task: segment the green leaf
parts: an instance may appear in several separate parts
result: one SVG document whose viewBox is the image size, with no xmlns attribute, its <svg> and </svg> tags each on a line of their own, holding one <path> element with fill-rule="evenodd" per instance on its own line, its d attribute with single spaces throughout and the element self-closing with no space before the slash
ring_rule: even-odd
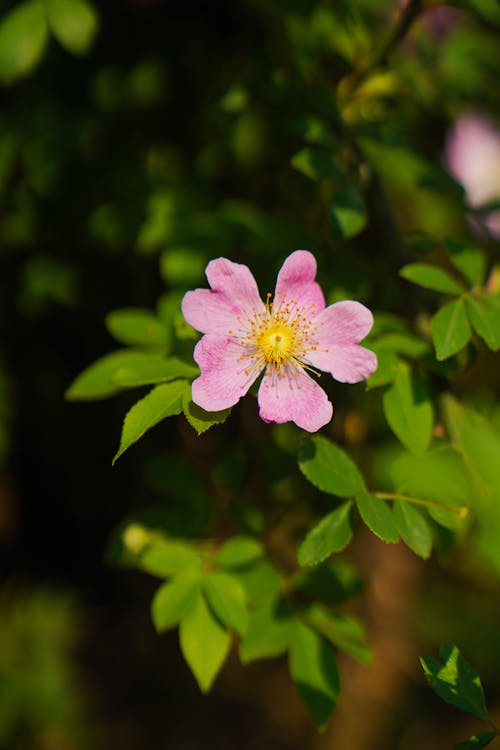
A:
<svg viewBox="0 0 500 750">
<path fill-rule="evenodd" d="M 187 420 L 193 429 L 200 435 L 215 425 L 224 423 L 231 413 L 231 408 L 212 412 L 207 412 L 192 401 L 190 391 L 186 391 L 182 404 L 183 412 Z"/>
<path fill-rule="evenodd" d="M 207 599 L 215 615 L 228 627 L 234 629 L 241 637 L 245 634 L 248 624 L 248 616 L 245 591 L 237 579 L 227 573 L 213 572 L 204 577 L 203 586 Z"/>
<path fill-rule="evenodd" d="M 400 364 L 394 382 L 384 394 L 383 401 L 384 412 L 388 423 L 393 431 L 402 443 L 408 447 L 413 453 L 418 454 L 425 452 L 431 442 L 433 423 L 433 406 L 424 383 L 417 374 L 413 372 L 404 364 Z"/>
<path fill-rule="evenodd" d="M 85 0 L 46 0 L 48 20 L 51 30 L 62 46 L 75 55 L 84 55 L 90 48 L 98 28 L 98 17 L 92 6 Z"/>
<path fill-rule="evenodd" d="M 453 750 L 480 750 L 488 745 L 498 736 L 498 732 L 485 732 L 471 737 L 466 741 L 455 745 Z"/>
<path fill-rule="evenodd" d="M 133 406 L 126 415 L 123 425 L 121 439 L 119 448 L 113 459 L 113 464 L 130 446 L 136 442 L 151 428 L 167 417 L 180 414 L 182 407 L 182 397 L 188 387 L 186 381 L 179 380 L 171 383 L 162 384 L 157 386 Z"/>
<path fill-rule="evenodd" d="M 214 561 L 218 567 L 231 569 L 249 565 L 263 556 L 263 551 L 262 544 L 257 540 L 251 537 L 241 536 L 234 536 L 227 541 L 222 545 L 214 556 Z"/>
<path fill-rule="evenodd" d="M 178 541 L 156 540 L 149 545 L 140 556 L 138 563 L 138 567 L 151 574 L 162 578 L 166 578 L 180 574 L 189 571 L 198 571 L 201 567 L 201 559 L 198 553 L 191 547 L 187 544 Z"/>
<path fill-rule="evenodd" d="M 399 357 L 392 351 L 380 350 L 377 343 L 370 346 L 377 357 L 377 368 L 373 374 L 367 379 L 366 384 L 368 389 L 383 386 L 392 383 L 397 373 L 398 365 L 400 361 Z"/>
<path fill-rule="evenodd" d="M 440 646 L 440 655 L 442 663 L 432 657 L 421 657 L 421 663 L 428 683 L 440 698 L 454 706 L 479 718 L 488 721 L 489 715 L 485 703 L 484 693 L 479 676 L 470 664 L 465 660 L 457 646 L 446 644 Z"/>
<path fill-rule="evenodd" d="M 354 617 L 338 612 L 333 612 L 322 607 L 315 605 L 307 612 L 307 620 L 310 625 L 338 648 L 351 656 L 362 664 L 370 664 L 372 660 L 371 652 L 367 642 L 366 631 L 360 622 Z"/>
<path fill-rule="evenodd" d="M 111 312 L 106 317 L 105 322 L 109 332 L 117 340 L 128 345 L 149 348 L 164 348 L 168 335 L 164 325 L 150 311 L 137 308 L 127 308 Z"/>
<path fill-rule="evenodd" d="M 329 153 L 319 149 L 310 148 L 306 148 L 293 155 L 291 162 L 292 166 L 307 177 L 315 181 L 318 181 L 327 178 L 337 179 L 339 175 L 339 171 Z"/>
<path fill-rule="evenodd" d="M 428 343 L 420 338 L 411 334 L 400 332 L 390 332 L 382 335 L 377 338 L 375 345 L 376 351 L 382 353 L 387 351 L 392 353 L 394 352 L 398 354 L 413 358 L 419 358 L 428 352 L 430 347 Z"/>
<path fill-rule="evenodd" d="M 341 551 L 349 544 L 352 536 L 351 513 L 352 501 L 347 501 L 326 516 L 309 532 L 300 546 L 298 553 L 298 561 L 301 566 L 319 564 L 333 553 Z"/>
<path fill-rule="evenodd" d="M 478 298 L 467 297 L 467 310 L 470 321 L 474 329 L 484 340 L 490 349 L 497 352 L 500 348 L 500 296 L 496 295 L 489 295 Z"/>
<path fill-rule="evenodd" d="M 473 286 L 479 286 L 483 284 L 485 275 L 486 264 L 486 260 L 484 252 L 481 248 L 465 243 L 456 241 L 451 239 L 447 239 L 446 244 L 452 262 L 455 266 Z"/>
<path fill-rule="evenodd" d="M 347 454 L 336 445 L 327 439 L 319 436 L 315 436 L 307 441 L 299 452 L 298 459 L 299 467 L 306 478 L 319 489 L 325 492 L 342 497 L 349 497 L 364 489 L 364 481 L 357 467 Z"/>
<path fill-rule="evenodd" d="M 331 200 L 330 207 L 330 220 L 333 228 L 337 235 L 343 239 L 348 239 L 360 233 L 364 228 L 366 224 L 366 216 L 364 204 L 362 197 L 358 189 L 353 185 L 346 185 L 335 192 Z"/>
<path fill-rule="evenodd" d="M 187 610 L 194 605 L 195 599 L 199 595 L 200 577 L 189 573 L 180 575 L 173 580 L 163 584 L 158 588 L 153 598 L 151 608 L 151 614 L 154 625 L 159 634 L 176 625 L 182 618 Z"/>
<path fill-rule="evenodd" d="M 399 275 L 408 280 L 425 288 L 448 294 L 460 295 L 464 288 L 450 276 L 448 272 L 438 267 L 424 263 L 413 263 L 405 266 L 399 271 Z"/>
<path fill-rule="evenodd" d="M 444 360 L 459 352 L 469 342 L 471 335 L 471 328 L 466 314 L 464 301 L 461 297 L 444 305 L 431 319 L 431 331 L 438 361 Z"/>
<path fill-rule="evenodd" d="M 17 4 L 0 20 L 0 80 L 5 84 L 9 84 L 26 75 L 37 65 L 43 54 L 48 38 L 48 31 L 43 0 L 27 0 Z"/>
<path fill-rule="evenodd" d="M 285 652 L 289 644 L 291 631 L 294 620 L 286 609 L 282 607 L 273 599 L 266 602 L 249 613 L 248 627 L 244 638 L 240 646 L 240 657 L 243 664 L 259 659 L 277 656 Z"/>
<path fill-rule="evenodd" d="M 122 388 L 134 387 L 168 381 L 181 378 L 192 378 L 199 374 L 199 369 L 174 357 L 166 359 L 159 359 L 156 355 L 150 356 L 146 355 L 142 355 L 130 362 L 119 367 L 113 375 L 113 381 Z"/>
<path fill-rule="evenodd" d="M 360 514 L 364 522 L 373 533 L 385 542 L 394 543 L 399 540 L 399 535 L 392 510 L 383 500 L 370 493 L 364 491 L 356 494 L 356 503 Z"/>
<path fill-rule="evenodd" d="M 211 612 L 203 596 L 200 594 L 184 614 L 180 622 L 179 635 L 181 650 L 202 692 L 205 693 L 209 691 L 228 654 L 231 641 L 230 635 L 225 627 L 221 625 Z"/>
<path fill-rule="evenodd" d="M 289 666 L 291 675 L 298 689 L 316 724 L 320 729 L 325 727 L 338 700 L 340 689 L 340 683 L 335 656 L 332 649 L 325 640 L 313 630 L 303 623 L 297 621 L 293 628 L 289 654 Z"/>
<path fill-rule="evenodd" d="M 395 501 L 393 505 L 393 510 L 397 528 L 400 535 L 403 540 L 416 554 L 425 559 L 429 557 L 432 547 L 432 537 L 428 523 L 418 510 L 408 501 Z"/>
<path fill-rule="evenodd" d="M 256 605 L 266 601 L 273 600 L 281 594 L 282 588 L 280 576 L 274 567 L 267 560 L 261 559 L 257 559 L 252 565 L 239 568 L 234 568 L 232 572 L 236 575 L 246 592 L 247 598 L 252 605 Z"/>
<path fill-rule="evenodd" d="M 106 398 L 122 391 L 124 386 L 117 384 L 117 375 L 122 369 L 126 371 L 129 368 L 139 370 L 143 368 L 154 367 L 163 361 L 157 355 L 147 354 L 127 349 L 123 349 L 111 353 L 99 359 L 83 371 L 73 382 L 65 394 L 65 398 L 70 401 L 83 400 L 96 400 Z"/>
</svg>

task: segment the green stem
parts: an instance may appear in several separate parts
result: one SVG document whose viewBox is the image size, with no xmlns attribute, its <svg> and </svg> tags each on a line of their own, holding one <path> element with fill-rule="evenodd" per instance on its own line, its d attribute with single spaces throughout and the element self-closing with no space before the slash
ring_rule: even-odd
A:
<svg viewBox="0 0 500 750">
<path fill-rule="evenodd" d="M 394 500 L 400 500 L 414 504 L 446 510 L 453 512 L 461 519 L 465 518 L 470 510 L 466 506 L 444 505 L 437 502 L 409 496 L 404 494 L 383 492 L 375 492 L 374 494 L 381 499 Z"/>
<path fill-rule="evenodd" d="M 349 79 L 349 88 L 352 93 L 369 75 L 372 71 L 386 63 L 388 58 L 396 46 L 403 40 L 412 24 L 419 14 L 423 5 L 423 0 L 408 0 L 406 7 L 397 20 L 380 47 L 366 63 L 352 73 Z"/>
</svg>

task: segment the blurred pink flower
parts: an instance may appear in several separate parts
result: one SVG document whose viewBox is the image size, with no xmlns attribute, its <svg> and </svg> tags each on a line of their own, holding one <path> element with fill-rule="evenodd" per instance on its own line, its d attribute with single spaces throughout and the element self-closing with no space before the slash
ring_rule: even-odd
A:
<svg viewBox="0 0 500 750">
<path fill-rule="evenodd" d="M 202 372 L 192 385 L 192 400 L 206 411 L 216 411 L 235 405 L 264 369 L 264 374 L 258 393 L 260 416 L 266 422 L 282 423 L 292 421 L 308 432 L 315 432 L 331 420 L 333 408 L 324 391 L 307 372 L 320 377 L 316 370 L 328 371 L 337 381 L 349 383 L 359 382 L 373 373 L 377 366 L 376 354 L 357 344 L 370 332 L 374 317 L 366 307 L 355 301 L 342 301 L 325 308 L 324 295 L 315 280 L 316 260 L 309 251 L 297 250 L 286 259 L 279 272 L 273 302 L 270 294 L 265 305 L 260 298 L 256 282 L 248 267 L 223 258 L 214 259 L 207 265 L 206 274 L 211 289 L 198 289 L 186 293 L 182 302 L 182 311 L 187 322 L 204 334 L 194 349 L 194 358 Z"/>
<path fill-rule="evenodd" d="M 457 181 L 461 183 L 466 193 L 467 202 L 470 207 L 476 209 L 500 199 L 500 131 L 488 117 L 478 113 L 468 113 L 459 118 L 447 137 L 445 153 L 445 161 L 448 168 Z M 481 219 L 481 223 L 496 237 L 500 237 L 500 211 L 496 210 L 491 212 Z"/>
</svg>

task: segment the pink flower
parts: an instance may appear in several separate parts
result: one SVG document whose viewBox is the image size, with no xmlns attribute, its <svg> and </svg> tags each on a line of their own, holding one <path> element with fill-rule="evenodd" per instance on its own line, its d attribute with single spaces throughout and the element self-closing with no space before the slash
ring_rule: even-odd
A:
<svg viewBox="0 0 500 750">
<path fill-rule="evenodd" d="M 186 293 L 182 302 L 182 311 L 187 322 L 204 334 L 194 348 L 194 358 L 202 372 L 192 385 L 192 400 L 206 411 L 216 411 L 235 405 L 263 370 L 264 374 L 258 393 L 260 416 L 266 422 L 283 423 L 291 420 L 308 432 L 315 432 L 331 420 L 334 408 L 316 381 L 317 370 L 327 371 L 339 382 L 354 383 L 363 380 L 376 371 L 377 361 L 374 353 L 358 345 L 371 329 L 374 317 L 366 307 L 356 301 L 342 301 L 325 308 L 324 295 L 315 280 L 316 260 L 310 252 L 297 250 L 288 257 L 279 271 L 273 303 L 269 294 L 266 304 L 261 301 L 256 281 L 247 266 L 222 258 L 214 259 L 207 265 L 206 274 L 211 289 L 198 289 Z"/>
<path fill-rule="evenodd" d="M 472 112 L 463 115 L 458 119 L 448 136 L 446 144 L 445 162 L 452 175 L 462 184 L 465 190 L 468 204 L 471 208 L 477 209 L 500 198 L 500 131 L 489 118 L 481 114 Z M 495 237 L 500 238 L 500 210 L 487 213 L 480 221 Z"/>
</svg>

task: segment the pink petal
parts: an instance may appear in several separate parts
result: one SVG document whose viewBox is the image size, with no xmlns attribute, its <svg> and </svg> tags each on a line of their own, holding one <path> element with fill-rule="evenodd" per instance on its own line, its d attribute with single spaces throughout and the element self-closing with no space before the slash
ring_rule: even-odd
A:
<svg viewBox="0 0 500 750">
<path fill-rule="evenodd" d="M 308 362 L 322 371 L 328 372 L 338 381 L 346 383 L 357 383 L 369 377 L 377 368 L 377 358 L 374 352 L 355 344 L 335 344 L 329 346 L 327 350 L 319 348 L 315 351 L 308 352 Z"/>
<path fill-rule="evenodd" d="M 289 366 L 283 367 L 279 372 L 271 368 L 266 372 L 260 386 L 258 394 L 258 401 L 260 409 L 260 417 L 266 422 L 282 423 L 292 421 L 306 431 L 315 432 L 325 425 L 331 420 L 333 413 L 333 407 L 322 388 L 300 368 Z"/>
<path fill-rule="evenodd" d="M 357 344 L 369 333 L 373 324 L 373 316 L 369 309 L 359 302 L 347 300 L 335 303 L 328 307 L 315 319 L 314 323 L 317 328 L 317 335 L 321 349 L 333 344 Z"/>
<path fill-rule="evenodd" d="M 309 251 L 298 250 L 289 255 L 284 262 L 278 274 L 275 292 L 274 310 L 278 310 L 282 303 L 299 308 L 304 307 L 309 309 L 315 315 L 321 312 L 325 306 L 325 300 L 320 287 L 315 281 L 317 264 L 315 258 Z"/>
<path fill-rule="evenodd" d="M 192 400 L 199 406 L 208 411 L 218 411 L 235 405 L 246 392 L 259 374 L 259 369 L 252 369 L 252 360 L 243 357 L 245 350 L 236 338 L 229 336 L 220 336 L 209 334 L 202 337 L 195 347 L 193 356 L 201 370 L 201 374 L 192 384 Z"/>
<path fill-rule="evenodd" d="M 240 308 L 233 304 L 223 294 L 206 289 L 196 289 L 185 294 L 181 305 L 183 316 L 192 327 L 203 333 L 210 333 L 226 335 L 235 327 L 238 315 L 242 312 Z"/>
<path fill-rule="evenodd" d="M 263 305 L 255 279 L 247 266 L 233 262 L 225 258 L 218 258 L 209 262 L 206 269 L 206 276 L 213 291 L 223 296 L 225 302 L 244 311 L 250 312 L 263 310 Z"/>
</svg>

